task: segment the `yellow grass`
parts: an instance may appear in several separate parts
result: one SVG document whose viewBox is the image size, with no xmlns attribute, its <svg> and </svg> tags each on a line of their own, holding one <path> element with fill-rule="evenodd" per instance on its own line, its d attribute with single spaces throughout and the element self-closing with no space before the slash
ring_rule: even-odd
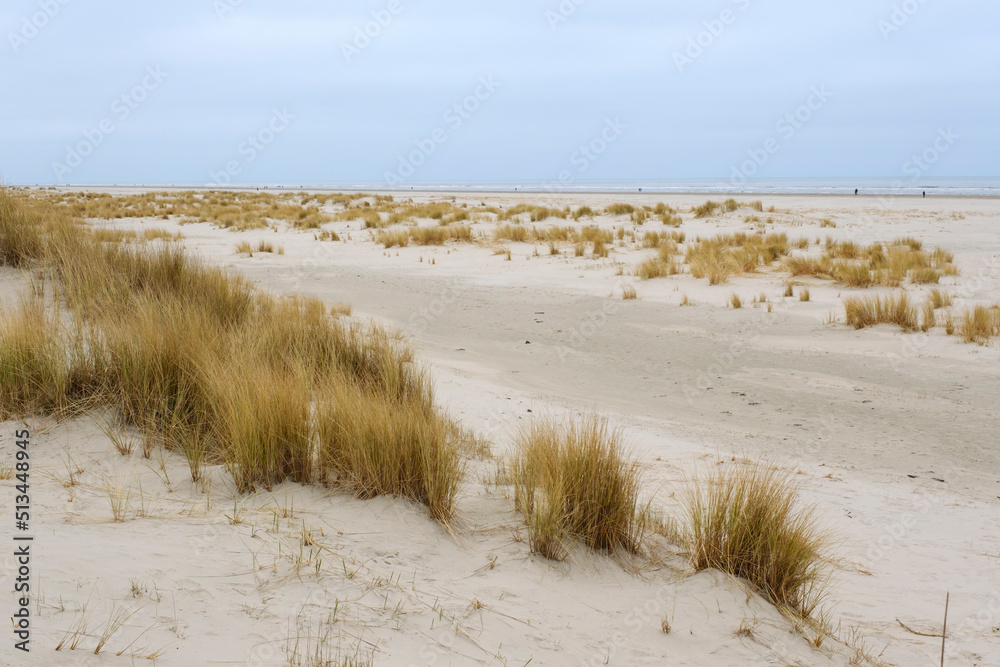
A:
<svg viewBox="0 0 1000 667">
<path fill-rule="evenodd" d="M 936 326 L 936 319 L 935 310 L 932 302 L 927 301 L 922 308 L 922 315 L 920 329 L 922 332 L 926 332 Z"/>
<path fill-rule="evenodd" d="M 958 275 L 958 269 L 951 264 L 954 256 L 941 249 L 935 249 L 932 254 L 922 250 L 922 244 L 912 238 L 898 239 L 890 244 L 877 243 L 870 246 L 861 246 L 851 241 L 837 241 L 827 238 L 822 256 L 816 257 L 798 256 L 785 259 L 785 268 L 794 276 L 812 276 L 834 280 L 847 286 L 864 288 L 875 285 L 898 287 L 908 279 L 914 284 L 937 284 L 943 275 Z"/>
<path fill-rule="evenodd" d="M 514 242 L 528 242 L 532 235 L 527 228 L 521 225 L 516 225 L 506 224 L 504 225 L 498 225 L 494 233 L 495 240 L 506 240 Z"/>
<path fill-rule="evenodd" d="M 605 215 L 613 216 L 626 215 L 631 215 L 636 211 L 635 207 L 629 204 L 618 203 L 608 206 L 604 211 Z"/>
<path fill-rule="evenodd" d="M 383 244 L 386 249 L 394 246 L 405 247 L 409 245 L 411 236 L 409 230 L 396 230 L 390 231 L 380 230 L 375 237 L 376 243 Z"/>
<path fill-rule="evenodd" d="M 695 482 L 688 498 L 688 512 L 691 534 L 691 559 L 696 570 L 715 568 L 746 580 L 772 602 L 792 609 L 804 616 L 809 616 L 822 598 L 822 588 L 825 581 L 822 553 L 827 541 L 819 530 L 811 510 L 799 506 L 796 490 L 788 475 L 760 463 L 746 467 L 722 468 L 704 480 Z"/>
<path fill-rule="evenodd" d="M 669 271 L 669 267 L 667 263 L 657 257 L 646 259 L 635 268 L 635 275 L 643 280 L 648 280 L 656 278 L 666 277 Z"/>
<path fill-rule="evenodd" d="M 697 278 L 707 277 L 711 285 L 725 282 L 732 274 L 752 273 L 771 264 L 789 253 L 790 248 L 786 234 L 770 234 L 766 235 L 748 234 L 740 232 L 703 240 L 686 245 L 685 261 L 690 265 L 692 275 Z"/>
<path fill-rule="evenodd" d="M 38 296 L 23 298 L 17 311 L 4 313 L 0 319 L 0 420 L 7 420 L 19 415 L 32 415 L 46 413 L 62 414 L 68 407 L 72 388 L 71 366 L 59 334 L 61 328 L 58 319 L 46 311 L 44 301 Z"/>
<path fill-rule="evenodd" d="M 851 262 L 842 261 L 833 264 L 830 271 L 836 281 L 849 287 L 866 288 L 875 284 L 876 277 L 867 265 Z"/>
<path fill-rule="evenodd" d="M 1000 306 L 987 307 L 978 305 L 963 312 L 958 322 L 958 331 L 965 342 L 983 345 L 989 342 L 990 338 L 1000 335 Z"/>
<path fill-rule="evenodd" d="M 173 243 L 142 246 L 98 243 L 86 229 L 73 227 L 73 233 L 45 235 L 43 252 L 69 311 L 64 326 L 37 296 L 0 327 L 0 413 L 17 417 L 38 412 L 60 414 L 94 408 L 109 409 L 147 439 L 184 452 L 196 480 L 205 461 L 224 463 L 239 490 L 268 489 L 286 480 L 308 483 L 339 484 L 361 495 L 398 494 L 426 504 L 434 517 L 448 519 L 462 470 L 453 431 L 434 405 L 430 386 L 406 345 L 383 330 L 332 315 L 326 305 L 315 299 L 278 299 L 259 292 L 244 280 L 198 262 Z"/>
<path fill-rule="evenodd" d="M 722 208 L 722 205 L 717 202 L 711 201 L 706 201 L 706 203 L 700 206 L 692 208 L 692 212 L 695 218 L 699 219 L 713 216 L 718 210 Z"/>
<path fill-rule="evenodd" d="M 950 294 L 939 289 L 935 289 L 931 290 L 929 297 L 934 309 L 939 309 L 944 307 L 948 307 L 952 305 L 952 298 Z"/>
<path fill-rule="evenodd" d="M 515 491 L 515 506 L 527 520 L 530 550 L 551 559 L 561 560 L 568 554 L 570 538 L 578 538 L 591 548 L 610 551 L 620 548 L 634 552 L 640 547 L 640 527 L 636 519 L 639 485 L 639 471 L 637 463 L 631 459 L 621 441 L 621 433 L 593 415 L 578 422 L 561 423 L 549 420 L 537 420 L 524 427 L 517 435 L 517 453 L 509 468 Z"/>
<path fill-rule="evenodd" d="M 904 331 L 915 331 L 918 327 L 918 317 L 916 308 L 912 305 L 906 293 L 901 292 L 896 294 L 883 296 L 851 297 L 844 300 L 847 324 L 859 329 L 880 324 L 896 324 Z"/>
</svg>

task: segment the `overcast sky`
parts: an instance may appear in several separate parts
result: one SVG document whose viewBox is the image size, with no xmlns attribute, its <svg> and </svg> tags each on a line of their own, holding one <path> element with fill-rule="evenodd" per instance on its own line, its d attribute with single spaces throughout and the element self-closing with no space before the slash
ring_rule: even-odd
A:
<svg viewBox="0 0 1000 667">
<path fill-rule="evenodd" d="M 494 1 L 416 0 L 331 1 L 191 0 L 160 2 L 57 0 L 6 0 L 0 26 L 0 178 L 8 183 L 338 182 L 577 181 L 619 179 L 842 177 L 1000 177 L 1000 3 L 977 0 L 843 0 L 820 2 L 721 0 L 702 2 L 635 0 Z"/>
</svg>

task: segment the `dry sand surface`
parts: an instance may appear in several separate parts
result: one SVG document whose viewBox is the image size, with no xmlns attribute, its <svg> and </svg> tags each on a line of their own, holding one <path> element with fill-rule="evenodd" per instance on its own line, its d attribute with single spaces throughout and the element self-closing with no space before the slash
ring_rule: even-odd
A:
<svg viewBox="0 0 1000 667">
<path fill-rule="evenodd" d="M 693 573 L 680 552 L 653 561 L 576 551 L 562 564 L 531 556 L 506 488 L 494 486 L 495 462 L 471 460 L 451 532 L 429 518 L 424 507 L 387 497 L 367 501 L 291 484 L 253 495 L 237 495 L 223 468 L 213 469 L 209 485 L 192 484 L 183 456 L 172 454 L 120 456 L 94 419 L 31 422 L 37 588 L 32 655 L 14 655 L 9 634 L 0 663 L 50 665 L 144 664 L 150 655 L 163 665 L 286 664 L 297 640 L 300 654 L 316 648 L 318 638 L 380 665 L 867 665 L 861 654 L 896 666 L 938 665 L 941 648 L 940 632 L 946 592 L 951 592 L 946 665 L 1000 665 L 1000 348 L 967 344 L 940 329 L 906 334 L 890 324 L 857 331 L 845 325 L 842 298 L 858 291 L 808 276 L 794 281 L 794 298 L 783 297 L 789 277 L 776 269 L 732 278 L 720 286 L 685 275 L 643 281 L 630 272 L 653 252 L 633 243 L 613 246 L 607 258 L 575 257 L 571 245 L 552 257 L 547 244 L 481 242 L 385 249 L 359 221 L 327 223 L 343 241 L 319 242 L 312 231 L 260 230 L 233 233 L 205 224 L 136 219 L 93 223 L 122 229 L 154 225 L 182 233 L 191 252 L 242 273 L 268 291 L 352 304 L 354 317 L 387 323 L 411 338 L 434 377 L 438 401 L 461 423 L 488 438 L 499 457 L 508 452 L 515 428 L 533 417 L 597 411 L 622 425 L 642 465 L 645 491 L 667 515 L 678 514 L 687 478 L 734 457 L 767 458 L 794 472 L 804 497 L 833 536 L 833 576 L 824 610 L 836 634 L 814 647 L 815 632 L 799 627 L 737 581 L 717 572 Z M 1000 200 L 774 196 L 763 201 L 776 212 L 737 211 L 697 221 L 687 212 L 705 196 L 484 194 L 455 194 L 456 204 L 504 206 L 524 202 L 554 206 L 667 203 L 682 212 L 688 238 L 755 229 L 745 218 L 754 214 L 791 238 L 886 241 L 907 235 L 952 252 L 962 275 L 943 278 L 938 288 L 955 294 L 953 310 L 1000 301 Z M 536 226 L 595 224 L 610 229 L 670 231 L 654 217 L 638 228 L 624 215 L 576 222 L 550 219 Z M 0 303 L 13 304 L 28 278 L 0 268 Z M 92 650 L 111 619 L 124 611 L 129 616 L 99 657 Z M 285 253 L 236 254 L 241 240 L 272 242 Z M 4 481 L 0 514 L 13 513 L 15 481 Z M 10 452 L 16 423 L 0 424 L 3 452 Z M 113 499 L 128 503 L 124 523 L 112 520 Z M 908 284 L 903 288 L 922 302 L 930 288 Z M 17 569 L 10 556 L 0 560 L 6 582 Z M 491 236 L 493 222 L 473 222 L 474 233 Z M 418 201 L 452 198 L 446 194 L 406 193 Z M 638 300 L 622 300 L 623 286 L 636 288 Z M 726 305 L 733 292 L 743 299 L 741 310 Z M 771 307 L 751 305 L 763 293 Z"/>
</svg>

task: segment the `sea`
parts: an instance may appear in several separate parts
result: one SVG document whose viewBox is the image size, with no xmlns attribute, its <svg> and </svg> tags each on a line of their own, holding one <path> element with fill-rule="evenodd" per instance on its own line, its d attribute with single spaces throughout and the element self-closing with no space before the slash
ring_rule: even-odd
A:
<svg viewBox="0 0 1000 667">
<path fill-rule="evenodd" d="M 318 183 L 274 184 L 267 187 L 296 187 L 327 190 L 372 191 L 509 192 L 556 193 L 628 193 L 679 194 L 700 193 L 716 195 L 853 195 L 856 189 L 861 195 L 921 196 L 925 191 L 927 196 L 1000 197 L 1000 178 L 980 179 L 935 179 L 907 180 L 882 178 L 806 178 L 796 179 L 750 180 L 739 185 L 723 179 L 643 180 L 580 181 L 568 183 L 557 183 L 537 181 L 447 182 L 407 182 L 394 184 L 357 182 L 353 183 Z"/>
<path fill-rule="evenodd" d="M 952 179 L 827 178 L 796 178 L 792 179 L 754 179 L 738 184 L 722 179 L 618 180 L 557 182 L 533 181 L 435 182 L 405 182 L 390 184 L 384 182 L 334 182 L 318 181 L 229 183 L 221 188 L 298 189 L 330 191 L 395 192 L 411 191 L 504 193 L 509 192 L 552 193 L 597 193 L 620 194 L 628 193 L 736 195 L 854 195 L 856 189 L 859 195 L 896 196 L 958 197 L 1000 197 L 1000 178 Z M 119 183 L 117 187 L 217 189 L 221 186 L 189 183 L 133 184 Z"/>
</svg>

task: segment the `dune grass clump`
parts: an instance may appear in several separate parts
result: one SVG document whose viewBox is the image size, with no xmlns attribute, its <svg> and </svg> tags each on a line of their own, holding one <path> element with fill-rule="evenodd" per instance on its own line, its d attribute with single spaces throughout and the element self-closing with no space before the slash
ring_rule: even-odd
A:
<svg viewBox="0 0 1000 667">
<path fill-rule="evenodd" d="M 658 257 L 653 257 L 644 261 L 637 266 L 634 273 L 638 277 L 643 280 L 647 280 L 669 276 L 670 265 L 666 262 Z"/>
<path fill-rule="evenodd" d="M 846 316 L 846 323 L 856 329 L 860 329 L 879 324 L 894 324 L 898 326 L 905 332 L 911 332 L 918 329 L 918 316 L 916 307 L 912 305 L 906 293 L 902 292 L 897 294 L 881 296 L 861 297 L 851 297 L 844 300 Z"/>
<path fill-rule="evenodd" d="M 410 231 L 410 240 L 417 245 L 443 245 L 446 241 L 472 242 L 472 235 L 471 228 L 466 225 L 445 225 L 447 226 L 427 227 L 419 227 Z"/>
<path fill-rule="evenodd" d="M 847 241 L 837 242 L 830 238 L 827 238 L 824 256 L 830 259 L 857 259 L 863 256 L 864 249 L 853 241 Z"/>
<path fill-rule="evenodd" d="M 931 291 L 929 297 L 934 309 L 938 309 L 951 306 L 953 301 L 951 294 L 936 288 Z"/>
<path fill-rule="evenodd" d="M 606 215 L 613 216 L 627 215 L 631 216 L 637 209 L 632 205 L 623 203 L 615 203 L 617 204 L 612 204 L 605 208 L 604 212 Z"/>
<path fill-rule="evenodd" d="M 167 242 L 181 241 L 183 237 L 180 232 L 173 233 L 161 228 L 151 228 L 142 230 L 141 239 L 146 242 L 160 240 Z"/>
<path fill-rule="evenodd" d="M 923 332 L 927 332 L 936 326 L 936 316 L 934 307 L 932 301 L 927 301 L 922 308 L 922 314 L 920 326 L 920 330 Z"/>
<path fill-rule="evenodd" d="M 872 286 L 876 281 L 876 277 L 867 265 L 849 262 L 839 262 L 833 264 L 830 268 L 830 272 L 836 281 L 841 283 L 849 287 L 866 288 Z"/>
<path fill-rule="evenodd" d="M 225 464 L 240 492 L 272 488 L 287 480 L 303 483 L 338 484 L 361 495 L 397 494 L 426 504 L 433 516 L 447 521 L 462 471 L 453 428 L 435 406 L 430 385 L 406 344 L 378 327 L 345 320 L 317 299 L 276 298 L 258 291 L 245 280 L 195 260 L 174 244 L 143 246 L 100 243 L 83 225 L 62 234 L 57 227 L 43 236 L 47 275 L 17 315 L 0 320 L 0 415 L 74 414 L 93 409 L 111 411 L 117 422 L 141 433 L 144 441 L 184 453 L 196 481 L 205 462 Z"/>
<path fill-rule="evenodd" d="M 107 219 L 144 218 L 177 219 L 183 224 L 195 222 L 207 222 L 235 231 L 266 228 L 272 225 L 272 221 L 282 221 L 297 229 L 313 229 L 336 218 L 320 210 L 321 202 L 290 192 L 281 193 L 221 191 L 189 192 L 150 192 L 132 195 L 112 195 L 105 193 L 64 193 L 50 194 L 46 199 L 64 212 L 85 219 Z M 359 196 L 331 196 L 323 200 L 346 204 Z"/>
<path fill-rule="evenodd" d="M 805 276 L 820 277 L 827 277 L 832 276 L 834 268 L 831 262 L 826 258 L 788 257 L 784 263 L 785 267 L 793 277 Z"/>
<path fill-rule="evenodd" d="M 603 239 L 597 238 L 592 242 L 592 253 L 594 257 L 600 258 L 604 258 L 608 257 L 609 253 L 608 247 Z"/>
<path fill-rule="evenodd" d="M 530 204 L 519 204 L 508 209 L 501 211 L 496 218 L 500 221 L 505 221 L 510 220 L 516 222 L 521 221 L 521 216 L 526 215 L 530 221 L 538 222 L 546 219 L 552 217 L 563 219 L 567 218 L 572 212 L 568 209 L 553 209 Z"/>
<path fill-rule="evenodd" d="M 610 552 L 620 547 L 631 552 L 639 551 L 641 534 L 637 513 L 639 486 L 639 469 L 622 444 L 620 431 L 610 428 L 605 421 L 593 416 L 578 422 L 559 423 L 551 420 L 534 421 L 521 430 L 517 437 L 517 453 L 509 468 L 515 491 L 515 505 L 528 524 L 529 544 L 532 551 L 550 559 L 561 560 L 568 554 L 571 538 L 578 538 L 591 548 Z"/>
<path fill-rule="evenodd" d="M 517 224 L 513 225 L 509 224 L 499 225 L 494 232 L 494 239 L 498 241 L 503 240 L 507 240 L 513 242 L 528 242 L 532 235 L 527 227 Z"/>
<path fill-rule="evenodd" d="M 789 253 L 789 244 L 786 234 L 773 234 L 763 235 L 740 233 L 733 233 L 688 244 L 684 260 L 690 265 L 692 275 L 697 278 L 708 277 L 710 285 L 725 283 L 732 274 L 753 273 L 763 266 L 767 266 Z"/>
<path fill-rule="evenodd" d="M 60 325 L 57 318 L 46 312 L 44 302 L 40 296 L 24 297 L 17 311 L 5 315 L 0 321 L 0 420 L 7 420 L 19 415 L 62 414 L 69 405 L 71 385 L 71 369 L 59 334 Z"/>
<path fill-rule="evenodd" d="M 747 467 L 721 468 L 705 480 L 695 482 L 689 496 L 687 510 L 690 523 L 691 561 L 697 570 L 715 568 L 746 580 L 771 602 L 792 609 L 807 618 L 822 599 L 825 570 L 822 552 L 826 545 L 826 539 L 819 529 L 811 510 L 799 507 L 796 490 L 787 474 L 759 463 Z"/>
<path fill-rule="evenodd" d="M 958 332 L 966 343 L 976 343 L 984 346 L 992 337 L 1000 335 L 1000 306 L 987 307 L 979 305 L 965 311 L 958 322 Z"/>
<path fill-rule="evenodd" d="M 691 208 L 695 218 L 700 219 L 714 216 L 718 210 L 722 208 L 721 204 L 717 202 L 709 200 L 700 206 Z"/>
<path fill-rule="evenodd" d="M 530 212 L 530 220 L 533 222 L 540 222 L 552 217 L 564 219 L 568 216 L 565 210 L 555 209 L 544 207 L 534 207 Z"/>
<path fill-rule="evenodd" d="M 26 267 L 33 260 L 41 257 L 44 249 L 43 236 L 45 232 L 42 222 L 35 211 L 18 203 L 6 188 L 0 188 L 0 264 L 19 268 Z"/>
<path fill-rule="evenodd" d="M 936 269 L 929 267 L 923 267 L 913 270 L 910 274 L 911 281 L 915 284 L 939 284 L 942 274 Z"/>
<path fill-rule="evenodd" d="M 445 419 L 429 410 L 422 400 L 396 401 L 378 391 L 361 388 L 351 383 L 333 381 L 321 390 L 317 405 L 319 452 L 318 465 L 321 481 L 346 486 L 362 499 L 383 495 L 399 495 L 427 505 L 432 516 L 446 521 L 451 517 L 462 470 L 462 461 Z"/>
<path fill-rule="evenodd" d="M 408 247 L 411 237 L 409 230 L 403 230 L 379 230 L 375 237 L 375 242 L 381 244 L 386 248 L 397 247 Z"/>
<path fill-rule="evenodd" d="M 659 248 L 664 239 L 664 237 L 659 233 L 655 231 L 648 231 L 643 235 L 642 244 L 642 248 Z"/>
<path fill-rule="evenodd" d="M 923 250 L 921 241 L 910 238 L 899 239 L 889 244 L 876 243 L 869 246 L 863 246 L 851 241 L 836 241 L 827 237 L 822 255 L 818 257 L 795 256 L 785 260 L 785 268 L 794 276 L 810 276 L 833 280 L 846 286 L 863 288 L 875 285 L 890 287 L 898 287 L 908 280 L 913 284 L 937 284 L 944 275 L 958 275 L 958 270 L 952 263 L 953 255 L 939 248 L 930 253 Z"/>
</svg>

